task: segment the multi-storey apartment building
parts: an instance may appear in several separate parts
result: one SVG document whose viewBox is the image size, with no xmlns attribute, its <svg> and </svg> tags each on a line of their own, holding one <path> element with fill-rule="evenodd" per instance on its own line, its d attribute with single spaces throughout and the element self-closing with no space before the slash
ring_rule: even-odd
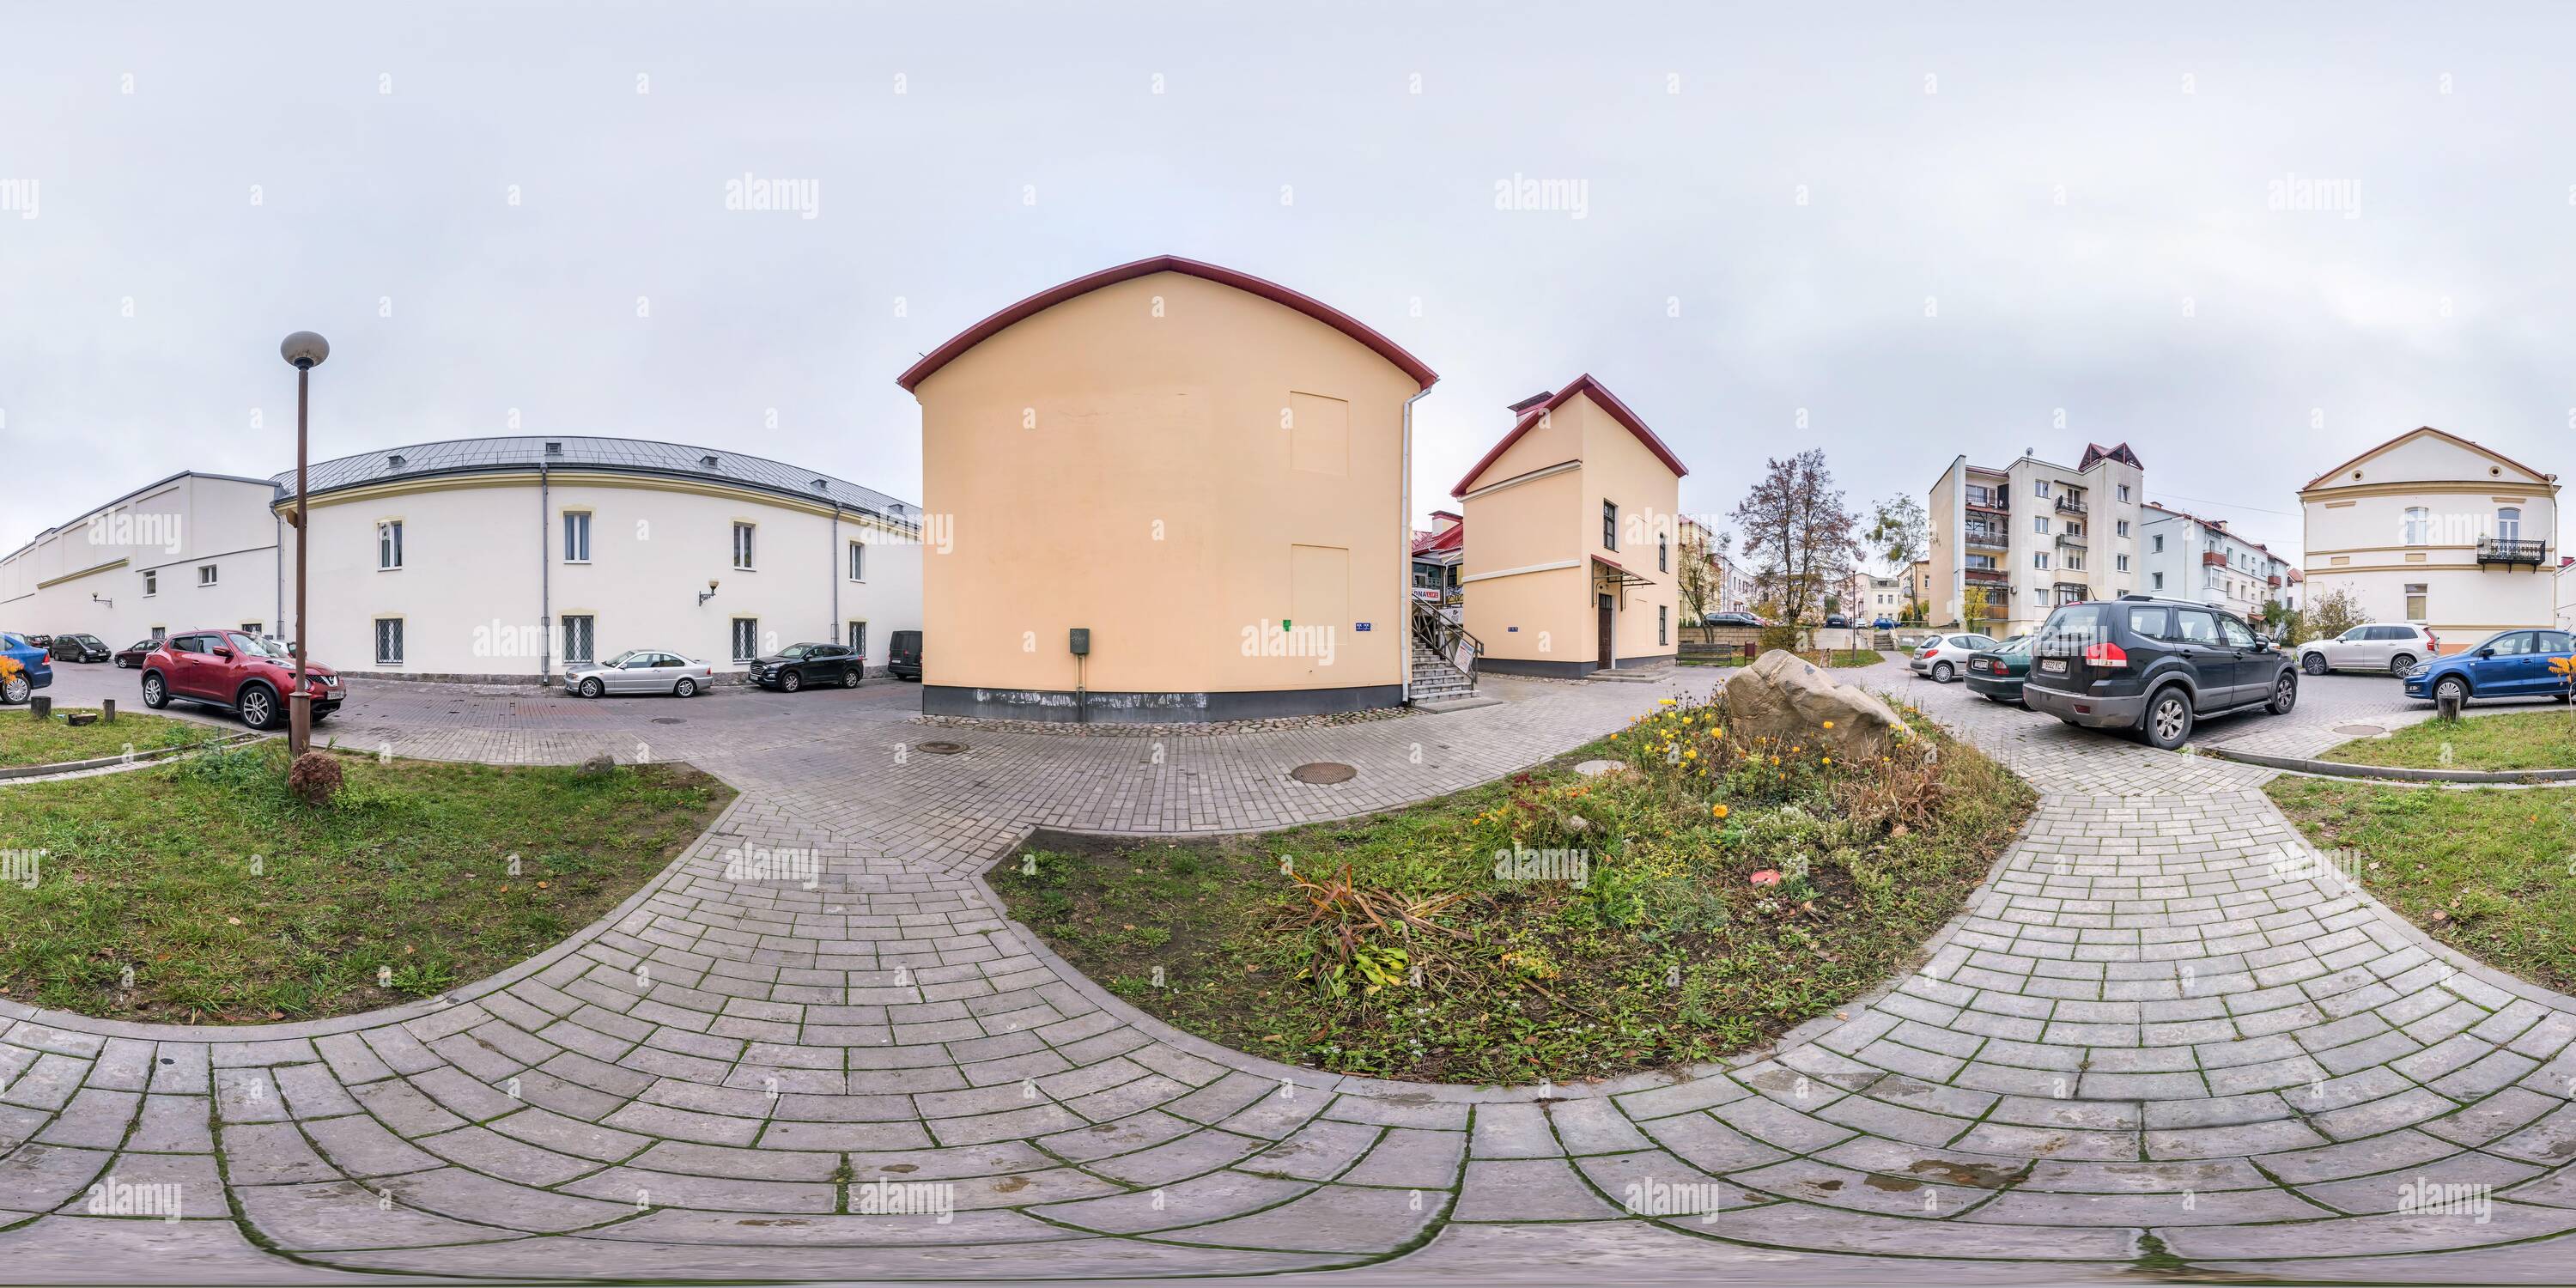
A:
<svg viewBox="0 0 2576 1288">
<path fill-rule="evenodd" d="M 2267 604 L 2294 606 L 2296 570 L 2290 562 L 2262 545 L 2230 530 L 2223 520 L 2211 520 L 2153 502 L 2145 507 L 2142 559 L 2144 592 L 2210 604 L 2251 620 L 2261 617 Z"/>
<path fill-rule="evenodd" d="M 1977 466 L 1958 456 L 1932 487 L 1930 501 L 1929 615 L 1934 624 L 1955 624 L 2005 637 L 2034 629 L 2057 605 L 2130 593 L 2144 583 L 2139 560 L 2144 491 L 2142 462 L 2125 442 L 2110 448 L 2089 444 L 2077 467 L 2066 467 L 2026 454 L 2005 468 Z M 1972 590 L 1982 593 L 1986 610 L 1979 616 L 1967 612 Z"/>
<path fill-rule="evenodd" d="M 2304 509 L 2303 553 L 2312 596 L 2349 591 L 2368 620 L 2430 626 L 2446 651 L 2468 648 L 2501 629 L 2547 625 L 2555 619 L 2558 546 L 2557 477 L 2448 432 L 2422 426 L 2371 448 L 2314 478 L 2299 493 Z"/>
</svg>

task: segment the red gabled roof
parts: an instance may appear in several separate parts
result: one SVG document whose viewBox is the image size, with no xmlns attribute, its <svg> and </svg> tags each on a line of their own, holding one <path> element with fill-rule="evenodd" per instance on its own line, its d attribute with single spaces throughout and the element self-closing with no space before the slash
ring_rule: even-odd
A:
<svg viewBox="0 0 2576 1288">
<path fill-rule="evenodd" d="M 1512 409 L 1523 412 L 1512 428 L 1453 488 L 1452 497 L 1463 497 L 1475 480 L 1515 443 L 1545 417 L 1577 393 L 1585 393 L 1640 440 L 1663 463 L 1679 477 L 1688 474 L 1688 469 L 1626 405 L 1586 372 L 1545 400 L 1526 400 Z"/>
<path fill-rule="evenodd" d="M 1344 313 L 1306 295 L 1274 283 L 1213 264 L 1167 255 L 1131 262 L 1069 281 L 1028 297 L 976 323 L 918 361 L 898 377 L 898 385 L 908 391 L 977 344 L 1016 323 L 1057 304 L 1101 288 L 1156 273 L 1175 272 L 1219 283 L 1277 303 L 1332 326 L 1385 358 L 1427 390 L 1437 381 L 1436 373 L 1385 336 Z"/>
<path fill-rule="evenodd" d="M 1438 531 L 1421 534 L 1413 541 L 1411 552 L 1416 555 L 1443 551 L 1463 549 L 1463 523 L 1454 523 Z"/>
</svg>

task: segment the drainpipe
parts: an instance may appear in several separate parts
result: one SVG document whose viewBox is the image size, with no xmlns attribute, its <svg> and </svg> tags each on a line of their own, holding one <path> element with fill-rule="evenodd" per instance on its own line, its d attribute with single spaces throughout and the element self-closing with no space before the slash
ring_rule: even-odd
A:
<svg viewBox="0 0 2576 1288">
<path fill-rule="evenodd" d="M 1410 621 L 1413 605 L 1410 571 L 1411 461 L 1413 404 L 1431 391 L 1426 386 L 1404 402 L 1401 417 L 1401 461 L 1399 531 L 1399 621 L 1395 623 L 1399 637 L 1399 668 L 1401 703 L 1410 704 L 1412 642 L 1410 632 Z"/>
<path fill-rule="evenodd" d="M 835 644 L 843 643 L 839 590 L 841 578 L 838 569 L 838 561 L 842 556 L 841 540 L 838 535 L 840 516 L 837 498 L 832 498 L 832 523 L 826 561 L 827 575 L 830 579 L 831 590 L 830 597 L 832 608 L 831 639 Z M 863 657 L 860 662 L 862 672 L 865 665 Z"/>
<path fill-rule="evenodd" d="M 280 627 L 281 637 L 303 640 L 301 633 L 289 636 L 284 633 L 283 610 L 283 577 L 282 516 L 273 508 L 273 555 L 276 561 L 275 574 L 272 578 L 276 593 L 276 609 L 270 620 Z"/>
<path fill-rule="evenodd" d="M 546 463 L 540 459 L 540 539 L 539 544 L 541 584 L 540 626 L 542 636 L 540 682 L 541 689 L 550 687 L 551 659 L 550 570 L 549 543 L 551 539 L 550 506 L 550 481 Z"/>
</svg>

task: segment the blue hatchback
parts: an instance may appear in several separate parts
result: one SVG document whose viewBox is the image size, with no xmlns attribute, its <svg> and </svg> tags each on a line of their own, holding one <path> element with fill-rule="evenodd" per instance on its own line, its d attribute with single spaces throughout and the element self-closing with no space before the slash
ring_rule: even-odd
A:
<svg viewBox="0 0 2576 1288">
<path fill-rule="evenodd" d="M 2451 691 L 2462 703 L 2474 698 L 2553 697 L 2568 701 L 2567 679 L 2551 670 L 2554 659 L 2576 656 L 2576 636 L 2565 630 L 2518 629 L 2503 631 L 2462 652 L 2415 665 L 2403 676 L 2404 694 L 2413 699 L 2434 700 Z"/>
<path fill-rule="evenodd" d="M 17 663 L 22 672 L 0 683 L 0 702 L 16 703 L 26 701 L 34 690 L 51 686 L 53 675 L 47 650 L 30 644 L 23 636 L 0 631 L 0 656 L 5 656 Z"/>
</svg>

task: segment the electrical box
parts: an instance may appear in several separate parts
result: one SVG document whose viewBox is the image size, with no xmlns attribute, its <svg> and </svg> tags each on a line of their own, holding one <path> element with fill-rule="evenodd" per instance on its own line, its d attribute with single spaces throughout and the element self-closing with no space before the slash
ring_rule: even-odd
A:
<svg viewBox="0 0 2576 1288">
<path fill-rule="evenodd" d="M 1086 656 L 1090 650 L 1090 632 L 1088 628 L 1071 628 L 1069 642 L 1070 653 L 1077 656 Z"/>
</svg>

